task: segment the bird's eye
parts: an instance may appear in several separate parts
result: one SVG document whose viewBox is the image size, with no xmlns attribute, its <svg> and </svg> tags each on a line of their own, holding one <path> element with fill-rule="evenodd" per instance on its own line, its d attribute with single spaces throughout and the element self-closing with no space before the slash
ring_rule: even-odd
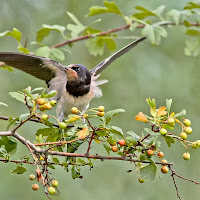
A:
<svg viewBox="0 0 200 200">
<path fill-rule="evenodd" d="M 74 67 L 70 68 L 77 72 L 80 72 L 80 68 L 78 67 Z"/>
</svg>

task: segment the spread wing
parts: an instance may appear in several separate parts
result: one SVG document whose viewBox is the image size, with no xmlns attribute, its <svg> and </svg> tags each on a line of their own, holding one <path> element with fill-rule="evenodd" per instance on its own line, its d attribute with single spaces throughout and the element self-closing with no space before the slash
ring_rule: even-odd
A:
<svg viewBox="0 0 200 200">
<path fill-rule="evenodd" d="M 65 67 L 57 62 L 48 58 L 41 57 L 28 54 L 17 53 L 7 52 L 0 52 L 0 61 L 1 61 L 8 65 L 23 71 L 39 79 L 43 80 L 47 82 L 54 78 L 58 72 L 64 72 L 64 69 Z"/>
<path fill-rule="evenodd" d="M 118 51 L 109 57 L 104 60 L 92 69 L 91 68 L 90 72 L 92 75 L 97 75 L 103 71 L 105 69 L 115 60 L 126 53 L 134 47 L 139 43 L 146 39 L 146 37 L 141 37 L 143 38 L 140 38 L 134 41 Z"/>
</svg>

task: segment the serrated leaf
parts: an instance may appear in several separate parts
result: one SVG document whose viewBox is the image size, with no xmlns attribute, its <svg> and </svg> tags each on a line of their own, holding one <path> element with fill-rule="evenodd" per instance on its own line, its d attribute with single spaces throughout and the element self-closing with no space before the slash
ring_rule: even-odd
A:
<svg viewBox="0 0 200 200">
<path fill-rule="evenodd" d="M 141 6 L 136 6 L 135 8 L 140 11 L 142 12 L 134 13 L 136 14 L 132 15 L 138 19 L 143 19 L 149 16 L 155 16 L 157 15 L 153 12 Z"/>
<path fill-rule="evenodd" d="M 6 31 L 2 33 L 0 33 L 0 37 L 6 36 L 6 35 L 10 36 L 14 38 L 19 42 L 20 42 L 21 38 L 21 33 L 18 29 L 14 28 L 13 27 L 13 32 L 11 31 Z"/>
<path fill-rule="evenodd" d="M 22 174 L 26 172 L 26 168 L 25 168 L 22 166 L 17 166 L 17 168 L 16 168 L 12 170 L 11 169 L 11 174 Z"/>
<path fill-rule="evenodd" d="M 59 132 L 59 128 L 51 127 L 50 128 L 38 129 L 35 135 L 38 136 L 40 136 L 41 134 L 42 137 L 47 136 L 46 142 L 47 141 L 49 142 L 53 142 L 57 141 L 61 138 L 61 134 Z"/>
<path fill-rule="evenodd" d="M 115 2 L 110 2 L 104 1 L 104 3 L 105 7 L 99 6 L 94 6 L 90 7 L 89 11 L 91 12 L 87 15 L 89 16 L 98 15 L 98 14 L 107 13 L 111 13 L 118 14 L 122 16 L 123 15 L 119 8 L 116 4 Z"/>
<path fill-rule="evenodd" d="M 26 114 L 21 114 L 19 117 L 19 121 L 24 121 L 29 115 L 30 117 L 30 113 L 24 113 Z"/>
<path fill-rule="evenodd" d="M 122 109 L 116 109 L 106 112 L 105 116 L 104 117 L 106 121 L 106 125 L 110 122 L 113 116 L 117 116 L 119 114 L 117 113 L 124 112 L 126 111 Z"/>
<path fill-rule="evenodd" d="M 53 26 L 44 24 L 41 26 L 44 27 L 37 32 L 36 41 L 40 43 L 41 42 L 45 39 L 44 38 L 48 36 L 50 32 L 50 31 L 54 30 L 60 32 L 63 37 L 65 38 L 64 33 L 64 31 L 67 29 L 63 26 L 57 25 L 51 25 Z"/>
<path fill-rule="evenodd" d="M 0 102 L 0 106 L 4 106 L 8 107 L 8 105 L 2 102 Z"/>
<path fill-rule="evenodd" d="M 35 50 L 35 55 L 38 56 L 45 57 L 49 57 L 50 53 L 50 48 L 47 46 L 43 46 L 45 47 L 41 47 Z"/>
<path fill-rule="evenodd" d="M 168 17 L 172 17 L 172 18 L 177 26 L 179 24 L 188 18 L 192 14 L 191 11 L 187 10 L 183 10 L 181 11 L 174 9 L 173 9 L 169 11 L 168 10 L 167 15 Z"/>
<path fill-rule="evenodd" d="M 150 113 L 155 119 L 157 114 L 157 109 L 151 107 L 150 109 Z"/>
<path fill-rule="evenodd" d="M 111 130 L 112 133 L 119 135 L 119 136 L 124 138 L 123 132 L 121 128 L 114 126 L 112 126 L 110 130 Z"/>
<path fill-rule="evenodd" d="M 172 99 L 166 99 L 166 109 L 169 114 L 170 112 L 172 101 Z"/>
<path fill-rule="evenodd" d="M 166 107 L 164 105 L 163 107 L 159 107 L 158 111 L 157 112 L 157 117 L 163 116 L 167 114 Z"/>
<path fill-rule="evenodd" d="M 167 136 L 164 136 L 166 142 L 169 148 L 170 147 L 172 146 L 170 145 L 175 143 L 175 139 L 173 137 L 169 136 L 165 135 Z"/>
<path fill-rule="evenodd" d="M 183 110 L 179 113 L 175 114 L 174 118 L 178 118 L 177 119 L 184 117 L 186 114 L 186 110 Z"/>
<path fill-rule="evenodd" d="M 187 2 L 187 5 L 183 8 L 186 9 L 199 9 L 200 7 L 200 3 L 194 2 Z"/>
<path fill-rule="evenodd" d="M 87 40 L 85 44 L 88 49 L 90 54 L 94 56 L 101 55 L 103 55 L 104 49 L 104 39 L 103 41 L 102 37 L 95 37 L 97 38 L 92 38 Z"/>
<path fill-rule="evenodd" d="M 147 100 L 146 98 L 146 101 L 150 107 L 155 108 L 156 107 L 156 103 L 154 98 L 152 98 L 152 101 L 149 97 Z"/>
<path fill-rule="evenodd" d="M 50 48 L 50 53 L 49 57 L 52 59 L 58 59 L 62 61 L 66 60 L 65 59 L 65 55 L 61 50 L 56 48 L 52 48 L 51 50 Z"/>
<path fill-rule="evenodd" d="M 147 179 L 151 181 L 155 179 L 156 174 L 157 170 L 157 167 L 152 160 L 150 160 L 151 162 L 150 164 L 140 169 L 140 178 L 145 180 Z"/>
</svg>

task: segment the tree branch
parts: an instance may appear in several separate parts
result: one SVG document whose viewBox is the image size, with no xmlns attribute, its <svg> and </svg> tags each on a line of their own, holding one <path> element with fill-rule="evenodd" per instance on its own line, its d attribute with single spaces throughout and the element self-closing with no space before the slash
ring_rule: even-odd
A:
<svg viewBox="0 0 200 200">
<path fill-rule="evenodd" d="M 83 36 L 72 39 L 70 39 L 66 41 L 59 43 L 50 47 L 51 48 L 56 48 L 69 44 L 80 41 L 85 40 L 89 38 L 92 38 L 105 35 L 110 35 L 108 34 L 116 32 L 127 29 L 135 22 L 133 20 L 133 22 L 127 25 L 117 28 L 105 31 L 100 33 L 88 35 Z M 169 22 L 164 22 L 161 24 L 162 26 L 173 25 L 173 26 L 176 25 L 174 22 L 167 21 Z M 193 26 L 199 26 L 200 24 L 195 22 L 191 22 L 190 25 Z M 146 25 L 141 24 L 136 27 L 137 28 L 142 28 Z M 182 24 L 181 24 L 179 25 L 184 25 Z"/>
</svg>

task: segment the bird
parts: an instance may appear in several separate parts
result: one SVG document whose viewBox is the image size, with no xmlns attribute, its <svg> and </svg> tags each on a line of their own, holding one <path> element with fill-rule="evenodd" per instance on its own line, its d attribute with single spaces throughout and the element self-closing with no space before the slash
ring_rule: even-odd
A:
<svg viewBox="0 0 200 200">
<path fill-rule="evenodd" d="M 140 37 L 142 38 L 137 39 L 105 59 L 89 71 L 83 64 L 72 64 L 65 66 L 51 59 L 46 57 L 42 57 L 29 54 L 18 53 L 12 52 L 0 52 L 0 61 L 19 70 L 21 70 L 33 76 L 46 82 L 48 88 L 48 92 L 53 90 L 57 90 L 57 94 L 51 99 L 58 101 L 56 112 L 57 113 L 58 121 L 62 122 L 71 112 L 71 107 L 77 107 L 80 111 L 84 113 L 88 109 L 90 101 L 94 98 L 102 97 L 102 91 L 99 86 L 107 82 L 107 80 L 98 80 L 100 73 L 106 69 L 110 64 L 118 58 L 126 53 L 138 44 L 146 39 L 145 37 Z"/>
</svg>

